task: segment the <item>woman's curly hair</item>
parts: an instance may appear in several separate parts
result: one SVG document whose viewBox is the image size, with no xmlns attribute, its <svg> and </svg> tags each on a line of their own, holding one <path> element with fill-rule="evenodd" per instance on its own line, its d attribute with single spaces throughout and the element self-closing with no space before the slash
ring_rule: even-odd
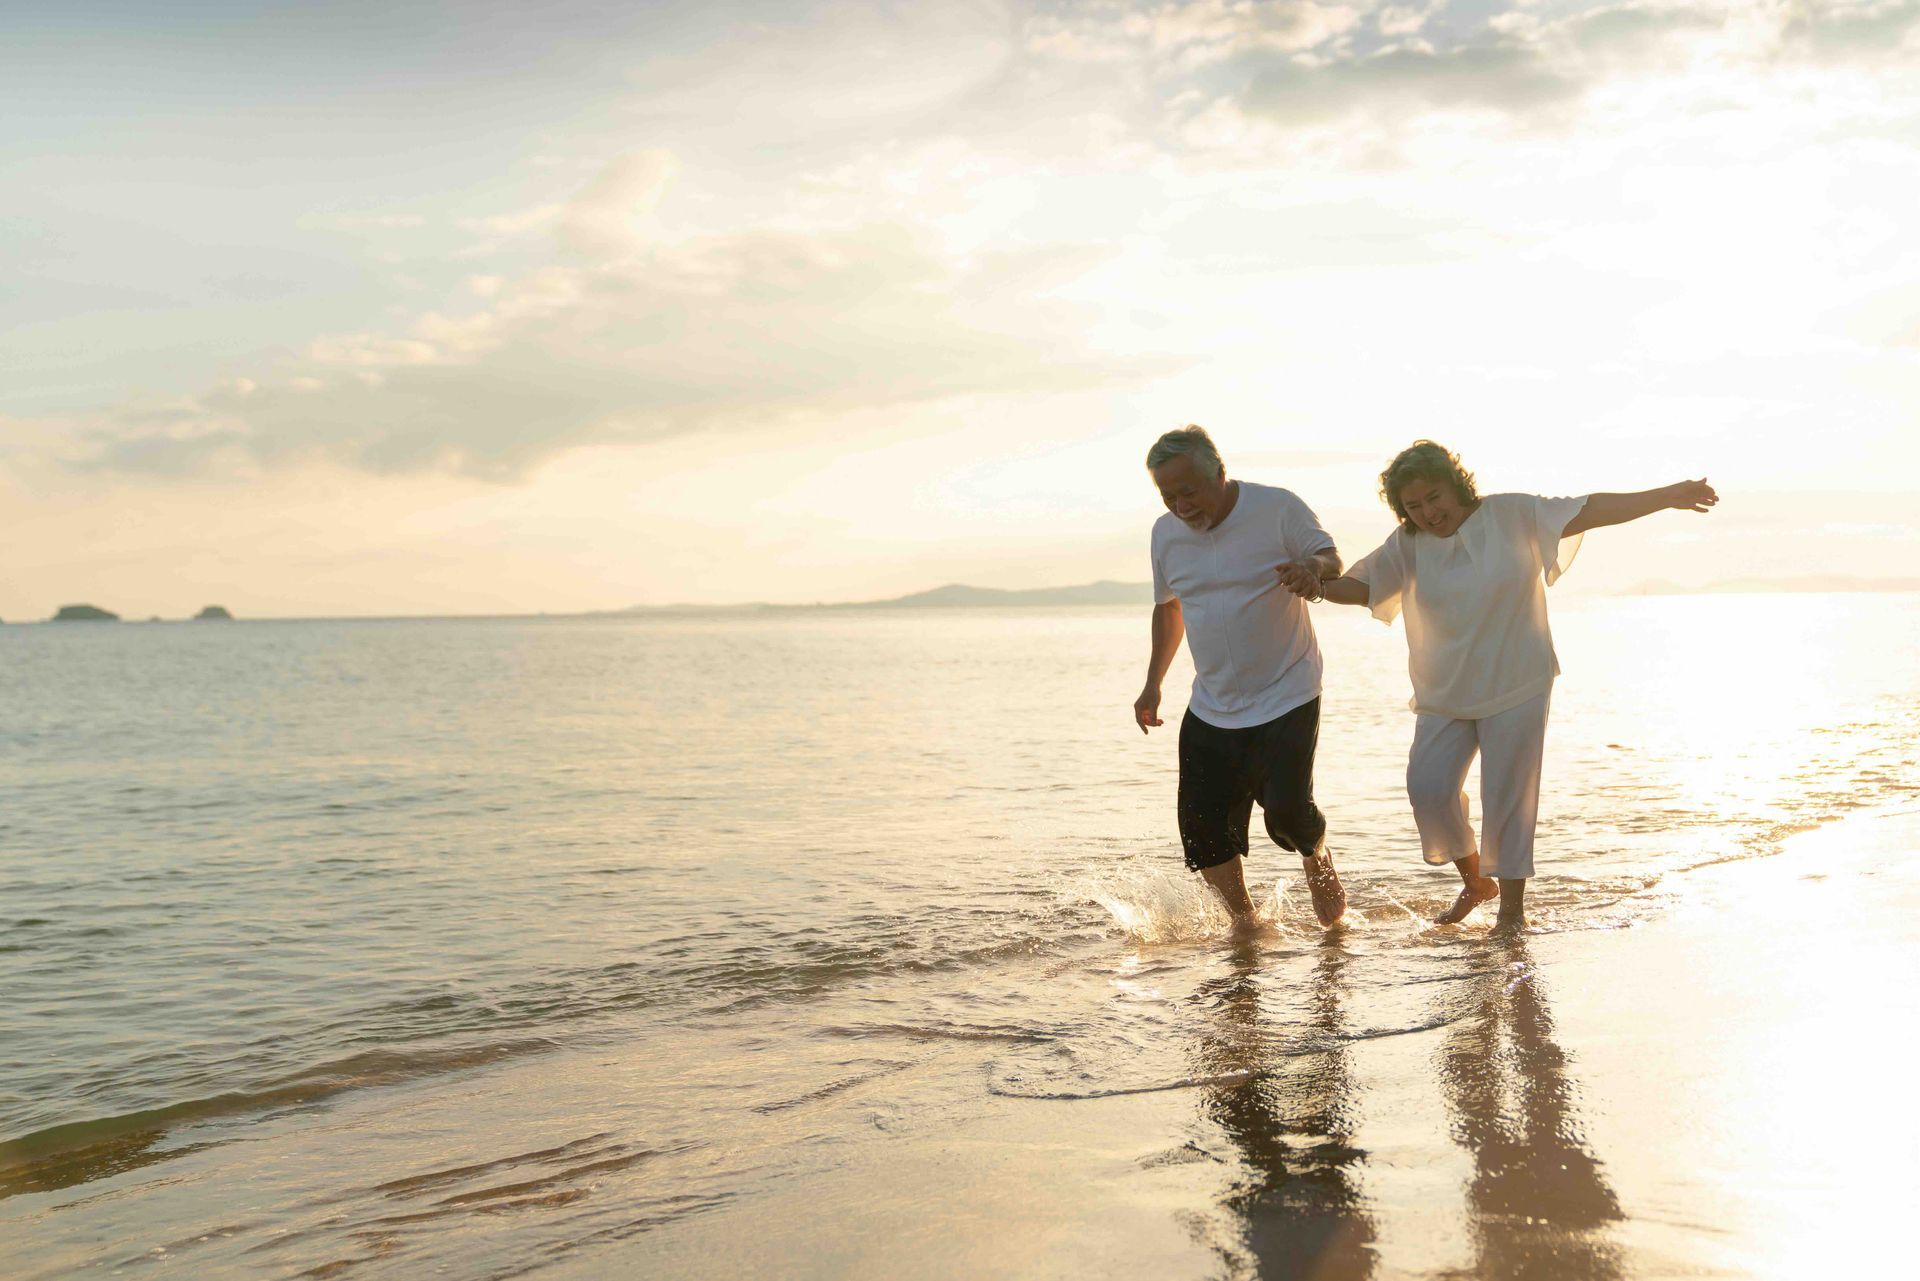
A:
<svg viewBox="0 0 1920 1281">
<path fill-rule="evenodd" d="M 1459 456 L 1434 441 L 1421 439 L 1400 452 L 1380 475 L 1380 496 L 1389 505 L 1408 533 L 1418 532 L 1409 519 L 1400 498 L 1400 492 L 1410 482 L 1421 480 L 1450 485 L 1460 502 L 1471 510 L 1479 501 L 1474 476 L 1461 465 Z"/>
</svg>

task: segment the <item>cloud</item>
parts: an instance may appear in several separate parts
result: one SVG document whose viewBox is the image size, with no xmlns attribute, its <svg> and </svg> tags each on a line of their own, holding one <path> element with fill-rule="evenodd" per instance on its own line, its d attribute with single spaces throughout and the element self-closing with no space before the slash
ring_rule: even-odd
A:
<svg viewBox="0 0 1920 1281">
<path fill-rule="evenodd" d="M 1652 62 L 1668 38 L 1720 31 L 1725 10 L 1673 4 L 1633 4 L 1597 8 L 1559 19 L 1545 18 L 1524 7 L 1495 14 L 1482 31 L 1439 33 L 1431 31 L 1432 10 L 1388 9 L 1379 14 L 1378 29 L 1386 36 L 1408 36 L 1425 27 L 1431 38 L 1398 39 L 1367 49 L 1343 49 L 1323 58 L 1263 54 L 1248 57 L 1240 64 L 1250 73 L 1239 104 L 1251 114 L 1288 124 L 1315 123 L 1357 113 L 1390 120 L 1432 112 L 1477 111 L 1525 117 L 1570 102 L 1631 64 Z"/>
<path fill-rule="evenodd" d="M 246 423 L 227 409 L 247 402 L 262 390 L 246 378 L 226 380 L 204 398 L 128 405 L 63 432 L 59 423 L 40 423 L 48 447 L 38 452 L 38 457 L 52 457 L 80 471 L 118 471 L 173 478 L 186 477 L 235 462 L 249 435 Z"/>
<path fill-rule="evenodd" d="M 104 434 L 96 438 L 97 449 L 90 455 L 72 463 L 80 471 L 109 471 L 169 478 L 188 478 L 230 460 L 235 450 L 246 442 L 242 432 L 211 430 L 184 436 Z"/>
<path fill-rule="evenodd" d="M 1785 7 L 1759 0 L 1729 5 L 1698 0 L 1633 0 L 1556 15 L 1521 4 L 1493 14 L 1481 29 L 1443 22 L 1445 11 L 1390 7 L 1380 11 L 1374 24 L 1388 43 L 1355 40 L 1307 55 L 1250 50 L 1237 64 L 1249 73 L 1238 102 L 1249 112 L 1287 123 L 1311 123 L 1355 113 L 1390 119 L 1436 111 L 1477 110 L 1531 118 L 1547 107 L 1571 103 L 1597 87 L 1645 74 L 1743 66 L 1762 72 L 1786 62 L 1857 61 L 1865 54 L 1911 59 L 1920 18 L 1920 0 L 1888 0 L 1865 4 L 1842 0 L 1794 0 Z"/>
<path fill-rule="evenodd" d="M 1441 51 L 1403 44 L 1367 56 L 1315 64 L 1288 58 L 1267 59 L 1254 74 L 1242 101 L 1249 112 L 1291 123 L 1316 122 L 1358 110 L 1393 112 L 1461 108 L 1521 111 L 1563 100 L 1579 91 L 1579 83 L 1550 65 L 1537 51 L 1520 42 L 1500 42 Z"/>
<path fill-rule="evenodd" d="M 374 334 L 323 337 L 315 340 L 310 349 L 310 359 L 321 365 L 380 367 L 401 364 L 428 364 L 438 362 L 441 354 L 431 343 L 415 338 L 398 338 Z"/>
<path fill-rule="evenodd" d="M 1595 90 L 1647 76 L 1745 68 L 1761 76 L 1785 65 L 1854 66 L 1913 60 L 1920 54 L 1920 0 L 1732 0 L 1630 0 L 1576 8 L 1520 3 L 1491 9 L 1422 3 L 1195 0 L 1127 6 L 1108 0 L 1094 0 L 1032 18 L 1025 33 L 1028 55 L 1043 65 L 1097 64 L 1116 85 L 1145 73 L 1153 90 L 1152 116 L 1174 126 L 1156 131 L 1164 146 L 1219 151 L 1269 149 L 1271 129 L 1309 131 L 1334 123 L 1361 121 L 1392 129 L 1427 115 L 1468 114 L 1565 130 L 1577 125 L 1581 103 Z M 1141 130 L 1153 134 L 1153 117 L 1138 115 Z"/>
<path fill-rule="evenodd" d="M 1107 0 L 1096 0 L 1061 13 L 1039 15 L 1029 23 L 1025 42 L 1030 53 L 1068 61 L 1110 63 L 1143 56 L 1166 59 L 1187 67 L 1203 66 L 1249 50 L 1270 49 L 1291 52 L 1313 49 L 1357 27 L 1369 4 L 1323 4 L 1310 0 L 1182 0 L 1148 5 L 1129 12 Z"/>
<path fill-rule="evenodd" d="M 1920 25 L 1920 0 L 1886 0 L 1844 3 L 1833 0 L 1793 0 L 1785 7 L 1779 38 L 1782 49 L 1823 61 L 1853 61 L 1863 58 L 1876 60 L 1914 55 L 1913 38 Z"/>
<path fill-rule="evenodd" d="M 463 230 L 509 237 L 522 234 L 548 224 L 561 215 L 564 207 L 561 203 L 547 203 L 516 211 L 484 217 L 461 219 L 457 225 Z"/>
<path fill-rule="evenodd" d="M 459 229 L 488 238 L 462 252 L 465 257 L 482 257 L 499 251 L 509 240 L 550 227 L 562 248 L 584 257 L 601 258 L 627 253 L 639 245 L 636 221 L 654 208 L 678 168 L 674 155 L 665 149 L 652 149 L 621 155 L 606 164 L 590 182 L 565 201 L 551 201 L 510 212 L 458 220 Z"/>
<path fill-rule="evenodd" d="M 1571 12 L 1554 2 L 1500 9 L 1374 1 L 1169 0 L 1134 6 L 1105 1 L 1053 7 L 1028 19 L 1010 56 L 994 21 L 981 23 L 966 66 L 943 79 L 924 46 L 877 84 L 845 76 L 850 102 L 779 121 L 807 146 L 774 148 L 744 126 L 724 182 L 681 198 L 675 155 L 658 147 L 616 156 L 576 190 L 559 185 L 521 207 L 459 224 L 495 242 L 448 253 L 484 256 L 513 238 L 510 255 L 449 270 L 438 300 L 289 346 L 298 356 L 245 371 L 254 389 L 212 388 L 162 428 L 123 408 L 76 425 L 93 465 L 151 472 L 287 464 L 314 456 L 381 471 L 442 469 L 509 481 L 577 446 L 721 431 L 946 397 L 1135 382 L 1160 369 L 1118 346 L 1189 343 L 1212 322 L 1193 301 L 1219 281 L 1301 296 L 1298 274 L 1415 261 L 1440 264 L 1466 282 L 1481 265 L 1646 242 L 1611 279 L 1683 275 L 1727 238 L 1716 218 L 1684 220 L 1692 199 L 1647 206 L 1646 192 L 1678 189 L 1664 166 L 1701 175 L 1702 192 L 1725 184 L 1708 151 L 1741 141 L 1745 166 L 1784 138 L 1779 121 L 1826 139 L 1845 135 L 1853 112 L 1884 109 L 1880 135 L 1894 151 L 1902 98 L 1879 92 L 1893 77 L 1861 74 L 1851 95 L 1820 92 L 1849 78 L 1820 68 L 1910 56 L 1920 0 L 1865 3 L 1633 0 Z M 653 138 L 724 150 L 724 131 L 675 133 L 677 115 L 636 113 Z M 835 66 L 854 72 L 887 59 L 849 47 Z M 1430 219 L 1368 222 L 1378 207 L 1431 212 Z M 1113 271 L 1102 268 L 1107 243 L 1130 246 Z M 1068 292 L 1105 299 L 1101 307 L 1064 302 Z M 704 216 L 727 233 L 688 235 Z M 1778 206 L 1756 182 L 1757 209 Z M 1166 316 L 1167 338 L 1143 332 Z"/>
<path fill-rule="evenodd" d="M 657 149 L 617 157 L 561 211 L 559 233 L 563 245 L 578 253 L 595 257 L 615 255 L 631 250 L 638 243 L 634 220 L 654 208 L 676 169 L 675 157 L 668 151 Z"/>
<path fill-rule="evenodd" d="M 1433 0 L 1429 4 L 1402 6 L 1389 5 L 1381 10 L 1376 17 L 1375 26 L 1383 35 L 1392 38 L 1411 36 L 1420 31 L 1441 6 L 1439 0 Z"/>
<path fill-rule="evenodd" d="M 1166 364 L 1105 356 L 1084 346 L 1092 315 L 1046 296 L 1049 289 L 1100 260 L 1084 247 L 990 254 L 971 261 L 953 260 L 906 227 L 879 224 L 811 234 L 767 230 L 634 247 L 617 259 L 543 268 L 500 285 L 478 310 L 461 314 L 423 313 L 402 333 L 358 333 L 315 340 L 300 367 L 224 384 L 167 411 L 161 428 L 126 408 L 86 427 L 87 468 L 175 475 L 234 463 L 276 467 L 320 458 L 378 472 L 441 470 L 511 482 L 558 453 L 592 443 L 631 442 L 964 395 L 1075 388 L 1157 375 Z M 659 167 L 636 164 L 595 188 L 590 210 L 631 210 L 658 187 Z"/>
</svg>

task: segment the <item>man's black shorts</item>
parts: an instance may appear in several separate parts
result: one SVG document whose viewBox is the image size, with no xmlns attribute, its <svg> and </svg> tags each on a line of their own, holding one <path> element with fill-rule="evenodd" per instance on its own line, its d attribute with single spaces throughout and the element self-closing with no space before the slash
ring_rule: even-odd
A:
<svg viewBox="0 0 1920 1281">
<path fill-rule="evenodd" d="M 1312 797 L 1312 775 L 1321 702 L 1318 697 L 1268 723 L 1233 730 L 1212 726 L 1189 710 L 1181 724 L 1179 751 L 1180 773 L 1178 816 L 1187 867 L 1198 871 L 1247 854 L 1251 804 L 1256 798 L 1262 805 L 1267 832 L 1277 844 L 1308 856 L 1318 851 L 1326 824 Z"/>
</svg>

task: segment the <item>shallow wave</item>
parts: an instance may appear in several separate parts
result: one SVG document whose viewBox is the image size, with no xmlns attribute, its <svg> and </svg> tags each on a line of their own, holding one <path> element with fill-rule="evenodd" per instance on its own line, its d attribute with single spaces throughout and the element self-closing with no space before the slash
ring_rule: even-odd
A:
<svg viewBox="0 0 1920 1281">
<path fill-rule="evenodd" d="M 917 1041 L 951 1040 L 966 1041 L 1045 1043 L 1055 1040 L 1059 1033 L 1039 1029 L 1014 1026 L 973 1025 L 950 1023 L 930 1024 L 864 1023 L 835 1026 L 823 1029 L 823 1034 L 853 1038 L 880 1037 L 895 1037 Z"/>
<path fill-rule="evenodd" d="M 184 1126 L 311 1103 L 353 1090 L 464 1071 L 555 1049 L 554 1041 L 538 1037 L 467 1045 L 360 1052 L 260 1082 L 255 1086 L 130 1112 L 55 1125 L 0 1142 L 0 1198 L 22 1193 L 57 1189 L 210 1146 L 207 1142 L 163 1151 L 153 1150 L 168 1133 Z"/>
<path fill-rule="evenodd" d="M 518 1276 L 605 1234 L 611 1239 L 716 1208 L 732 1199 L 733 1193 L 647 1186 L 647 1175 L 657 1163 L 700 1154 L 703 1143 L 638 1144 L 610 1132 L 597 1132 L 559 1143 L 456 1165 L 435 1167 L 372 1184 L 339 1187 L 296 1208 L 299 1227 L 262 1232 L 246 1225 L 226 1232 L 240 1251 L 232 1263 L 254 1269 L 297 1262 L 303 1276 L 329 1276 L 369 1271 L 377 1275 L 416 1276 L 430 1271 L 419 1256 L 434 1249 L 449 1231 L 500 1237 L 486 1276 Z M 536 1221 L 540 1228 L 529 1236 L 526 1228 Z"/>
<path fill-rule="evenodd" d="M 883 1060 L 871 1070 L 839 1078 L 794 1096 L 753 1105 L 752 1111 L 765 1115 L 798 1109 L 827 1101 L 859 1087 L 909 1069 L 915 1065 L 911 1060 Z"/>
<path fill-rule="evenodd" d="M 1077 1091 L 1039 1091 L 1018 1089 L 998 1082 L 988 1084 L 989 1093 L 1004 1097 L 1046 1101 L 1081 1101 L 1222 1085 L 1238 1085 L 1253 1081 L 1269 1073 L 1252 1069 L 1236 1069 L 1220 1073 L 1188 1077 L 1139 1085 Z"/>
</svg>

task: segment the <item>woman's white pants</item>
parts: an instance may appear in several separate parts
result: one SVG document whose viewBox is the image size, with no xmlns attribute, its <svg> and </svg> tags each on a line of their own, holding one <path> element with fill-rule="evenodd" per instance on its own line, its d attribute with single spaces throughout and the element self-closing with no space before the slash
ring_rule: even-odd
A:
<svg viewBox="0 0 1920 1281">
<path fill-rule="evenodd" d="M 1480 874 L 1508 880 L 1533 876 L 1533 849 L 1550 690 L 1516 707 L 1476 721 L 1419 713 L 1407 771 L 1407 789 L 1427 864 L 1441 865 L 1480 853 Z M 1481 757 L 1481 841 L 1476 845 L 1464 783 L 1475 754 Z"/>
</svg>

